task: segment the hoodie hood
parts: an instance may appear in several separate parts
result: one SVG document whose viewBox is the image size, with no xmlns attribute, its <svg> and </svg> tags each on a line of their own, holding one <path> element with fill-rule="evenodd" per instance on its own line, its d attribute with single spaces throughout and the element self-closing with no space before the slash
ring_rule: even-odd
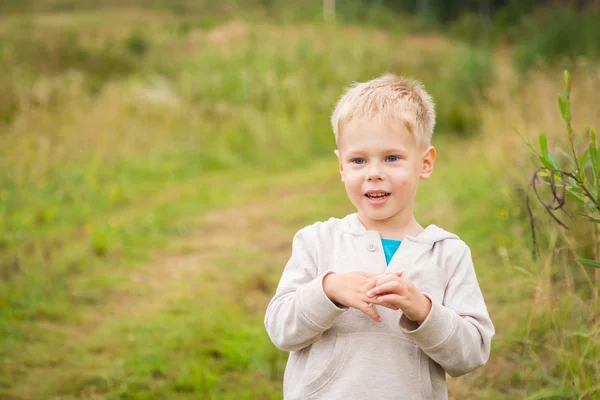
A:
<svg viewBox="0 0 600 400">
<path fill-rule="evenodd" d="M 460 239 L 457 235 L 447 231 L 433 224 L 426 227 L 421 233 L 415 236 L 407 235 L 404 240 L 408 240 L 419 243 L 431 245 L 431 246 L 436 242 L 448 239 Z M 347 228 L 349 229 L 350 233 L 356 236 L 360 236 L 372 233 L 378 233 L 374 231 L 367 230 L 360 220 L 357 213 L 347 215 L 344 219 L 347 223 Z"/>
</svg>

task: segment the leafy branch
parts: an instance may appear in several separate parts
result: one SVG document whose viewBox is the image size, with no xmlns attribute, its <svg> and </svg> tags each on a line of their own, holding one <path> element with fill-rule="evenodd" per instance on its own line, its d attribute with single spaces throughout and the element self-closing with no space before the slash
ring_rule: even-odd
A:
<svg viewBox="0 0 600 400">
<path fill-rule="evenodd" d="M 560 148 L 556 149 L 565 157 L 569 164 L 570 170 L 560 168 L 555 155 L 548 149 L 548 141 L 546 133 L 542 133 L 538 136 L 539 152 L 534 146 L 532 142 L 525 139 L 518 129 L 516 131 L 526 145 L 538 158 L 542 166 L 533 175 L 527 195 L 527 205 L 532 232 L 534 258 L 538 255 L 535 227 L 535 221 L 530 202 L 530 193 L 532 189 L 540 203 L 544 205 L 547 212 L 558 224 L 568 229 L 568 227 L 562 219 L 556 215 L 559 210 L 563 212 L 572 220 L 572 216 L 565 208 L 567 198 L 583 208 L 584 212 L 578 215 L 593 223 L 600 223 L 600 187 L 599 183 L 600 165 L 600 150 L 597 145 L 595 129 L 589 129 L 581 135 L 587 141 L 582 146 L 576 144 L 572 125 L 571 102 L 570 98 L 572 86 L 570 73 L 565 70 L 564 75 L 565 90 L 558 97 L 559 108 L 566 125 L 570 149 L 570 154 Z M 552 198 L 550 202 L 545 202 L 538 193 L 540 183 L 550 187 Z M 578 259 L 580 263 L 600 268 L 600 263 L 594 260 Z M 582 153 L 578 154 L 577 148 L 584 148 Z"/>
</svg>

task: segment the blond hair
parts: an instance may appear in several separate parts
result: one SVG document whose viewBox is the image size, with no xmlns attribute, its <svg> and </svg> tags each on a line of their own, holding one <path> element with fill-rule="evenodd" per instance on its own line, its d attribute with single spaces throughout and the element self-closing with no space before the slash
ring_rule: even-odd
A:
<svg viewBox="0 0 600 400">
<path fill-rule="evenodd" d="M 353 84 L 340 98 L 331 117 L 331 121 L 337 146 L 341 129 L 344 125 L 357 118 L 381 119 L 386 122 L 393 121 L 401 121 L 416 139 L 418 144 L 422 146 L 429 146 L 435 124 L 435 107 L 432 98 L 425 90 L 420 81 L 387 73 L 379 77 L 366 82 Z"/>
</svg>

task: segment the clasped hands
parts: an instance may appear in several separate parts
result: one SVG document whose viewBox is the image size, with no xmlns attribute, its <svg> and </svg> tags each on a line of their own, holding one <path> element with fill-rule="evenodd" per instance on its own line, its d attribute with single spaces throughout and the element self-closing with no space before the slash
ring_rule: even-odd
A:
<svg viewBox="0 0 600 400">
<path fill-rule="evenodd" d="M 427 317 L 431 309 L 431 301 L 416 288 L 411 281 L 403 276 L 402 272 L 389 272 L 378 274 L 357 271 L 338 274 L 334 273 L 327 275 L 322 282 L 325 293 L 331 301 L 344 306 L 354 308 L 364 313 L 376 321 L 381 323 L 381 318 L 372 306 L 375 304 L 395 310 L 401 310 L 408 319 L 421 324 Z"/>
</svg>

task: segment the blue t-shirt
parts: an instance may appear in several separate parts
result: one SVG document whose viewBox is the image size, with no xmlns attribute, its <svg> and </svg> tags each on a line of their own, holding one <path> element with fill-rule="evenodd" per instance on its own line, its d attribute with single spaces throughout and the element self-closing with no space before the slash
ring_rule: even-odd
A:
<svg viewBox="0 0 600 400">
<path fill-rule="evenodd" d="M 401 243 L 401 240 L 385 239 L 383 238 L 381 239 L 384 252 L 386 258 L 386 262 L 389 266 L 390 261 L 395 253 L 399 247 Z"/>
</svg>

